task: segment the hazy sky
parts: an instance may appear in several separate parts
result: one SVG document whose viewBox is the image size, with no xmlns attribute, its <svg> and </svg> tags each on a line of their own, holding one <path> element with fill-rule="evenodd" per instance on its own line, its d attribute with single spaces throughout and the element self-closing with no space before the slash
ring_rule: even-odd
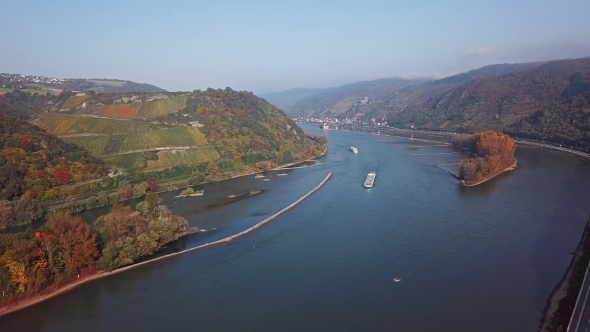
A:
<svg viewBox="0 0 590 332">
<path fill-rule="evenodd" d="M 379 1 L 375 0 L 347 1 L 298 0 L 294 1 L 226 1 L 222 0 L 196 1 L 167 0 L 153 1 L 100 0 L 90 1 L 41 1 L 4 1 L 1 7 L 4 32 L 0 41 L 0 72 L 31 74 L 59 77 L 118 78 L 154 84 L 171 91 L 229 87 L 261 93 L 297 87 L 324 87 L 383 77 L 406 76 L 444 76 L 494 63 L 531 61 L 549 59 L 590 56 L 590 18 L 590 0 L 529 0 L 463 1 L 457 0 L 435 1 Z"/>
</svg>

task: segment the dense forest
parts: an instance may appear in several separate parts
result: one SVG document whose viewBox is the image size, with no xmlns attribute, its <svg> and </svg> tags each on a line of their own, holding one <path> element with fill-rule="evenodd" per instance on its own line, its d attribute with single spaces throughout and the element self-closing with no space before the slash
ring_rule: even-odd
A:
<svg viewBox="0 0 590 332">
<path fill-rule="evenodd" d="M 208 141 L 214 145 L 219 153 L 221 158 L 229 162 L 247 164 L 264 160 L 271 160 L 276 163 L 287 163 L 295 161 L 304 150 L 305 134 L 302 129 L 279 109 L 262 99 L 249 92 L 240 92 L 227 88 L 223 89 L 209 89 L 203 92 L 196 91 L 188 96 L 187 103 L 187 110 L 194 113 L 198 121 L 203 124 L 201 130 Z"/>
<path fill-rule="evenodd" d="M 109 213 L 99 218 L 94 227 L 84 222 L 80 217 L 66 214 L 51 216 L 46 225 L 35 231 L 31 230 L 24 232 L 0 235 L 0 290 L 2 294 L 0 305 L 8 304 L 39 293 L 47 289 L 54 289 L 70 281 L 101 271 L 107 271 L 136 262 L 139 258 L 153 254 L 166 244 L 179 238 L 189 232 L 187 220 L 172 213 L 162 204 L 156 193 L 150 193 L 144 201 L 138 204 L 136 209 L 115 205 Z"/>
<path fill-rule="evenodd" d="M 533 134 L 567 140 L 589 142 L 587 133 L 589 126 L 587 112 L 590 107 L 590 58 L 554 61 L 545 63 L 530 69 L 517 71 L 500 76 L 477 79 L 432 97 L 423 103 L 408 108 L 401 112 L 388 114 L 389 123 L 394 125 L 412 124 L 420 128 L 438 128 L 456 131 L 467 132 L 490 129 L 499 130 L 514 134 Z"/>
<path fill-rule="evenodd" d="M 514 153 L 516 148 L 515 143 L 508 135 L 493 131 L 485 131 L 470 135 L 458 135 L 452 138 L 454 145 L 469 149 L 471 153 L 478 157 L 463 160 L 458 168 L 458 175 L 461 180 L 468 184 L 477 182 L 488 178 L 494 176 L 515 163 Z"/>
<path fill-rule="evenodd" d="M 16 206 L 14 218 L 29 220 L 35 213 L 29 212 L 37 208 L 24 208 L 43 198 L 46 192 L 54 188 L 76 182 L 94 179 L 105 176 L 107 171 L 105 163 L 89 154 L 86 150 L 72 144 L 67 143 L 27 122 L 27 114 L 39 104 L 43 104 L 52 97 L 26 93 L 8 93 L 0 97 L 0 200 L 4 200 L 0 205 L 5 206 L 10 205 L 6 202 L 20 198 Z"/>
</svg>

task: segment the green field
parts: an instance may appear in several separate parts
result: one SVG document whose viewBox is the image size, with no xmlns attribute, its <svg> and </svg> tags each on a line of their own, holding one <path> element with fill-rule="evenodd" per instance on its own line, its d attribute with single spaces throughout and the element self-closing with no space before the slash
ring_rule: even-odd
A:
<svg viewBox="0 0 590 332">
<path fill-rule="evenodd" d="M 96 80 L 88 79 L 87 81 L 94 83 L 100 86 L 113 86 L 117 87 L 122 86 L 127 83 L 125 82 L 118 81 L 100 80 Z"/>
<path fill-rule="evenodd" d="M 181 109 L 186 108 L 186 96 L 182 95 L 169 98 L 142 103 L 142 104 L 139 110 L 138 117 L 147 118 L 152 118 L 162 116 L 170 113 L 174 113 Z"/>
<path fill-rule="evenodd" d="M 44 94 L 48 93 L 55 94 L 59 94 L 60 92 L 60 90 L 47 90 L 27 89 L 20 89 L 18 90 L 22 92 L 33 93 Z M 12 92 L 15 89 L 9 88 L 0 88 L 0 93 Z"/>
</svg>

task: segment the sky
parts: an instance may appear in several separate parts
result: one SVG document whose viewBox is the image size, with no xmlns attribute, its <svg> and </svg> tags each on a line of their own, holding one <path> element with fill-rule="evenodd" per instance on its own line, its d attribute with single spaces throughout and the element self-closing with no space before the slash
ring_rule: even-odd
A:
<svg viewBox="0 0 590 332">
<path fill-rule="evenodd" d="M 442 1 L 314 0 L 187 1 L 179 0 L 155 1 L 117 0 L 78 1 L 66 0 L 43 1 L 17 0 L 2 3 L 4 33 L 0 41 L 0 72 L 25 74 L 64 78 L 115 78 L 153 84 L 171 91 L 191 91 L 197 89 L 230 87 L 234 89 L 263 93 L 299 87 L 320 88 L 386 77 L 442 77 L 494 63 L 510 63 L 590 56 L 590 18 L 590 0 L 519 0 L 473 1 L 451 0 Z"/>
</svg>

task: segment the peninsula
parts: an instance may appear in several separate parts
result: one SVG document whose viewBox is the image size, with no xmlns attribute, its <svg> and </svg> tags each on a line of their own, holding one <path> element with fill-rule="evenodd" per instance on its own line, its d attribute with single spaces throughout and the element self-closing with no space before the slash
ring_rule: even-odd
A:
<svg viewBox="0 0 590 332">
<path fill-rule="evenodd" d="M 485 131 L 470 135 L 457 135 L 453 137 L 453 144 L 462 148 L 468 149 L 474 157 L 463 160 L 458 168 L 458 178 L 464 186 L 474 186 L 483 183 L 504 172 L 516 168 L 517 161 L 514 157 L 516 146 L 514 141 L 509 136 L 499 132 L 493 131 Z"/>
</svg>

